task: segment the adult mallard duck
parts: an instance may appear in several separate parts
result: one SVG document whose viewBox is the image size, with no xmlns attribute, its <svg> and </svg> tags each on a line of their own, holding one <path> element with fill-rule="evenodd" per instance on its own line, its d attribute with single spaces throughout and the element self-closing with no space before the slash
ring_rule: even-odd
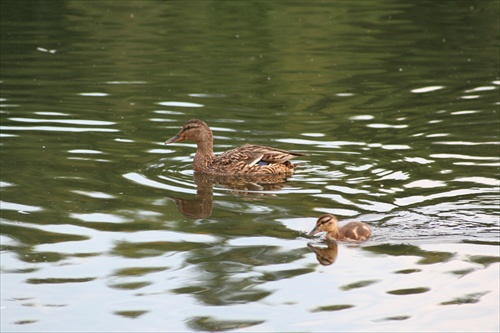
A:
<svg viewBox="0 0 500 333">
<path fill-rule="evenodd" d="M 330 214 L 324 214 L 318 218 L 316 225 L 313 230 L 309 234 L 310 237 L 320 232 L 327 231 L 325 238 L 330 241 L 336 241 L 334 240 L 355 242 L 367 240 L 371 235 L 371 231 L 370 227 L 366 224 L 361 222 L 356 221 L 350 222 L 346 224 L 339 228 L 337 219 L 334 215 Z"/>
<path fill-rule="evenodd" d="M 197 145 L 197 150 L 194 159 L 194 171 L 202 173 L 218 175 L 251 175 L 280 174 L 292 174 L 295 167 L 289 160 L 296 157 L 306 155 L 304 154 L 291 152 L 284 150 L 263 146 L 247 144 L 225 152 L 217 156 L 213 153 L 213 133 L 205 122 L 198 119 L 191 119 L 186 122 L 178 134 L 164 143 L 168 144 L 184 140 L 189 140 L 194 141 Z"/>
</svg>

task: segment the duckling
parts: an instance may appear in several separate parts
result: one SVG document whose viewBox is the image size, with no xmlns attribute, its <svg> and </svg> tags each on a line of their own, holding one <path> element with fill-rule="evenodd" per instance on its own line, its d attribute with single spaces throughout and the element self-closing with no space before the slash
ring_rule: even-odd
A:
<svg viewBox="0 0 500 333">
<path fill-rule="evenodd" d="M 213 153 L 213 133 L 206 123 L 198 119 L 191 119 L 186 122 L 179 133 L 164 143 L 168 144 L 184 140 L 189 140 L 194 141 L 197 145 L 197 150 L 194 159 L 193 167 L 195 172 L 217 175 L 258 175 L 281 174 L 292 174 L 295 167 L 289 160 L 293 158 L 307 155 L 302 153 L 291 152 L 284 150 L 263 146 L 247 144 L 225 152 L 217 156 Z"/>
<path fill-rule="evenodd" d="M 334 215 L 330 214 L 324 214 L 318 218 L 316 225 L 313 230 L 309 234 L 310 237 L 320 232 L 325 231 L 327 232 L 326 237 L 325 235 L 326 240 L 333 241 L 337 240 L 342 241 L 356 242 L 360 241 L 364 241 L 368 239 L 371 235 L 371 231 L 370 227 L 366 224 L 361 222 L 356 221 L 350 222 L 344 225 L 339 229 L 338 224 L 338 220 Z"/>
</svg>

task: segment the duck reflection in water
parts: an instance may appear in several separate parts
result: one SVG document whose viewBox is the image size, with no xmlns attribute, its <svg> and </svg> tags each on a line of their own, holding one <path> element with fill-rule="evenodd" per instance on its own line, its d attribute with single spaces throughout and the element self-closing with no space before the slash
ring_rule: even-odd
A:
<svg viewBox="0 0 500 333">
<path fill-rule="evenodd" d="M 221 185 L 231 190 L 230 193 L 239 195 L 246 199 L 250 198 L 254 198 L 262 196 L 270 196 L 275 194 L 268 192 L 281 189 L 286 187 L 286 183 L 287 175 L 280 174 L 260 175 L 248 175 L 228 176 L 212 175 L 194 172 L 194 181 L 196 185 L 196 195 L 194 199 L 186 199 L 174 196 L 169 196 L 175 203 L 180 213 L 189 218 L 206 218 L 212 215 L 213 201 L 213 189 L 214 185 Z"/>
<path fill-rule="evenodd" d="M 172 196 L 167 196 L 174 201 L 179 211 L 185 216 L 189 218 L 205 218 L 211 216 L 213 204 L 213 183 L 207 175 L 194 173 L 194 179 L 196 186 L 196 195 L 194 199 L 188 199 Z"/>
<path fill-rule="evenodd" d="M 318 261 L 321 265 L 326 266 L 330 265 L 334 263 L 337 257 L 338 251 L 338 247 L 337 242 L 333 241 L 329 241 L 324 244 L 319 244 L 311 242 L 307 243 L 308 248 L 314 252 Z"/>
</svg>

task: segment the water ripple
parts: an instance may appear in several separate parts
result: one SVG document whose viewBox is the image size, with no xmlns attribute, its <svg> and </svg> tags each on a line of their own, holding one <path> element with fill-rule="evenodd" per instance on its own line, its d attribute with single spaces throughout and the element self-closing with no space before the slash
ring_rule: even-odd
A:
<svg viewBox="0 0 500 333">
<path fill-rule="evenodd" d="M 202 107 L 205 105 L 201 104 L 188 102 L 170 101 L 165 101 L 167 102 L 160 102 L 156 103 L 156 104 L 164 106 L 168 106 L 185 107 Z"/>
<path fill-rule="evenodd" d="M 69 127 L 65 127 L 43 126 L 34 126 L 30 127 L 24 126 L 0 126 L 0 130 L 27 131 L 43 131 L 50 132 L 54 131 L 61 132 L 119 132 L 119 129 L 99 128 L 89 128 Z"/>
<path fill-rule="evenodd" d="M 38 123 L 57 123 L 68 124 L 91 125 L 112 125 L 116 124 L 116 122 L 104 121 L 90 120 L 78 119 L 44 119 L 28 118 L 11 117 L 9 120 L 21 122 Z"/>
<path fill-rule="evenodd" d="M 21 212 L 21 213 L 32 212 L 42 211 L 44 209 L 43 208 L 35 206 L 28 205 L 15 203 L 3 201 L 0 201 L 0 206 L 2 210 L 11 210 Z"/>
<path fill-rule="evenodd" d="M 139 174 L 135 172 L 132 172 L 122 175 L 127 179 L 139 184 L 150 187 L 168 190 L 175 192 L 186 193 L 192 194 L 196 193 L 194 189 L 190 188 L 176 186 L 168 183 L 164 183 L 160 182 L 150 179 L 143 175 Z M 167 180 L 171 180 L 171 178 L 163 178 Z M 187 183 L 182 183 L 185 184 Z"/>
</svg>

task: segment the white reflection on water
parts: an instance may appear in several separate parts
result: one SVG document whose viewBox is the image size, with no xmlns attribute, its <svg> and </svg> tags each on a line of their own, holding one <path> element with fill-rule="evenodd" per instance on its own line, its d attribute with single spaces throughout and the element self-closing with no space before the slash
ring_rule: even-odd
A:
<svg viewBox="0 0 500 333">
<path fill-rule="evenodd" d="M 123 177 L 136 183 L 146 186 L 162 189 L 169 190 L 175 192 L 195 194 L 196 190 L 192 188 L 181 187 L 173 185 L 169 183 L 163 183 L 156 181 L 150 179 L 144 176 L 134 172 L 122 175 Z"/>
<path fill-rule="evenodd" d="M 153 112 L 158 114 L 175 115 L 182 115 L 185 113 L 181 112 L 168 110 L 154 110 Z M 173 122 L 176 120 L 171 120 L 171 122 Z"/>
<path fill-rule="evenodd" d="M 433 163 L 434 161 L 435 160 L 430 160 L 425 158 L 419 157 L 404 157 L 404 161 L 411 162 L 413 162 L 424 165 L 427 164 Z"/>
<path fill-rule="evenodd" d="M 69 153 L 80 154 L 103 154 L 103 152 L 97 150 L 85 149 L 73 149 L 68 151 Z"/>
<path fill-rule="evenodd" d="M 374 179 L 377 181 L 390 180 L 406 180 L 410 177 L 408 172 L 396 171 L 387 170 L 381 169 L 376 169 L 371 172 L 383 177 L 378 178 Z"/>
<path fill-rule="evenodd" d="M 377 128 L 381 129 L 386 128 L 390 128 L 399 129 L 406 128 L 409 126 L 407 125 L 394 125 L 386 124 L 376 123 L 372 123 L 374 124 L 369 124 L 365 126 L 372 128 Z"/>
<path fill-rule="evenodd" d="M 301 133 L 301 135 L 308 137 L 323 137 L 326 135 L 322 133 Z"/>
<path fill-rule="evenodd" d="M 500 158 L 498 157 L 490 156 L 492 157 L 484 156 L 476 156 L 457 154 L 431 154 L 430 157 L 437 158 L 449 159 L 451 158 L 456 159 L 475 160 L 500 160 Z"/>
<path fill-rule="evenodd" d="M 34 212 L 41 211 L 44 209 L 43 208 L 35 206 L 28 205 L 15 203 L 3 201 L 0 201 L 0 208 L 3 210 L 12 210 L 22 212 Z"/>
<path fill-rule="evenodd" d="M 164 241 L 168 240 L 168 242 L 189 242 L 205 244 L 215 243 L 219 241 L 221 238 L 212 235 L 191 233 L 186 233 L 173 231 L 161 230 L 156 230 L 154 231 L 142 231 L 133 233 L 133 235 L 127 234 L 123 234 L 119 237 L 121 241 L 126 241 L 135 243 L 148 242 L 157 242 Z"/>
<path fill-rule="evenodd" d="M 111 199 L 116 198 L 116 196 L 106 193 L 94 191 L 93 191 L 74 190 L 72 192 L 83 195 L 93 198 L 107 199 Z"/>
<path fill-rule="evenodd" d="M 47 49 L 42 47 L 38 47 L 35 49 L 41 52 L 53 54 L 54 54 L 58 51 L 55 49 Z"/>
<path fill-rule="evenodd" d="M 353 116 L 348 119 L 352 120 L 371 120 L 375 118 L 373 115 L 356 115 L 358 116 Z"/>
<path fill-rule="evenodd" d="M 36 114 L 46 116 L 68 116 L 71 114 L 59 112 L 45 111 L 38 111 L 33 113 Z"/>
<path fill-rule="evenodd" d="M 403 186 L 407 188 L 432 188 L 443 187 L 447 185 L 444 181 L 428 180 L 423 179 L 425 180 L 420 180 L 414 181 L 404 185 Z"/>
<path fill-rule="evenodd" d="M 433 142 L 433 144 L 452 145 L 460 145 L 467 146 L 486 145 L 500 145 L 500 142 L 479 142 L 459 141 L 442 141 L 440 142 Z"/>
<path fill-rule="evenodd" d="M 228 96 L 225 94 L 203 93 L 189 93 L 191 94 L 187 94 L 192 97 L 203 98 L 223 98 Z"/>
<path fill-rule="evenodd" d="M 112 162 L 111 160 L 101 159 L 90 158 L 76 157 L 68 157 L 68 160 L 73 160 L 90 161 L 99 162 L 108 163 Z"/>
<path fill-rule="evenodd" d="M 87 93 L 79 93 L 78 95 L 82 96 L 93 97 L 102 97 L 109 96 L 109 94 L 101 92 L 89 92 Z"/>
<path fill-rule="evenodd" d="M 463 99 L 476 99 L 482 97 L 479 95 L 467 95 L 465 96 L 461 96 L 458 98 Z"/>
<path fill-rule="evenodd" d="M 393 202 L 398 206 L 406 206 L 427 201 L 431 201 L 440 198 L 451 198 L 456 197 L 458 198 L 465 195 L 477 194 L 492 193 L 497 193 L 498 189 L 484 188 L 473 188 L 469 189 L 462 189 L 446 191 L 441 192 L 432 194 L 425 196 L 421 195 L 417 195 L 408 197 L 404 197 L 396 198 Z"/>
<path fill-rule="evenodd" d="M 76 119 L 42 119 L 30 118 L 11 117 L 9 120 L 21 122 L 38 123 L 57 123 L 68 124 L 91 125 L 113 125 L 117 122 L 103 121 L 92 120 Z"/>
<path fill-rule="evenodd" d="M 425 87 L 413 89 L 410 91 L 413 93 L 422 93 L 433 92 L 444 88 L 444 86 L 427 86 L 429 87 Z"/>
<path fill-rule="evenodd" d="M 473 182 L 479 184 L 495 186 L 500 186 L 500 180 L 498 179 L 483 177 L 477 177 L 471 176 L 473 177 L 462 177 L 453 179 L 452 181 L 463 182 Z"/>
<path fill-rule="evenodd" d="M 156 103 L 156 104 L 164 106 L 168 106 L 185 107 L 201 107 L 205 106 L 203 104 L 187 102 L 173 101 L 168 101 L 164 102 L 160 102 Z"/>
<path fill-rule="evenodd" d="M 137 85 L 146 84 L 149 82 L 145 81 L 107 81 L 106 84 L 115 85 Z"/>
<path fill-rule="evenodd" d="M 483 86 L 481 87 L 477 87 L 472 89 L 466 90 L 464 91 L 467 93 L 475 92 L 480 91 L 486 91 L 493 90 L 497 89 L 497 87 L 491 86 Z"/>
<path fill-rule="evenodd" d="M 119 132 L 119 129 L 101 128 L 89 128 L 69 127 L 65 127 L 43 126 L 34 126 L 30 127 L 26 126 L 0 126 L 0 130 L 13 130 L 18 131 L 16 130 L 29 131 L 45 131 L 49 132 L 53 131 L 62 132 Z"/>
<path fill-rule="evenodd" d="M 70 217 L 73 218 L 81 220 L 87 222 L 100 222 L 117 223 L 121 223 L 130 221 L 130 220 L 123 217 L 115 214 L 103 213 L 69 213 Z"/>
<path fill-rule="evenodd" d="M 463 110 L 461 111 L 454 111 L 449 114 L 453 115 L 457 115 L 472 114 L 479 113 L 479 111 L 475 110 Z"/>
</svg>

